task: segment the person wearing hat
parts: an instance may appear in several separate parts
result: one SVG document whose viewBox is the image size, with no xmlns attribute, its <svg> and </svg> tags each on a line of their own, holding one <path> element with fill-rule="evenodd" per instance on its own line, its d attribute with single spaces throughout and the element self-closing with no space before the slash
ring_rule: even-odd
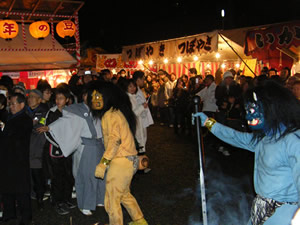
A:
<svg viewBox="0 0 300 225">
<path fill-rule="evenodd" d="M 242 92 L 241 87 L 234 81 L 234 77 L 231 71 L 226 71 L 223 75 L 223 80 L 216 88 L 216 94 L 217 106 L 220 108 L 218 109 L 223 108 L 228 99 L 228 96 L 233 96 L 240 100 Z"/>
<path fill-rule="evenodd" d="M 26 112 L 32 120 L 33 128 L 31 133 L 30 144 L 30 165 L 32 180 L 32 184 L 33 190 L 36 195 L 37 200 L 39 209 L 43 209 L 43 200 L 45 189 L 45 181 L 42 162 L 43 150 L 44 145 L 46 141 L 45 136 L 37 131 L 36 129 L 44 125 L 45 121 L 45 117 L 48 109 L 45 104 L 41 104 L 43 97 L 42 92 L 37 89 L 34 89 L 29 91 L 27 102 Z"/>
<path fill-rule="evenodd" d="M 25 86 L 23 82 L 19 82 L 18 84 L 14 86 L 12 90 L 13 90 L 14 93 L 20 93 L 24 95 L 25 97 L 26 95 L 26 90 Z"/>
<path fill-rule="evenodd" d="M 219 123 L 225 124 L 227 119 L 227 112 L 229 104 L 229 97 L 233 98 L 235 99 L 235 103 L 238 104 L 242 105 L 242 90 L 240 86 L 234 81 L 234 77 L 231 71 L 229 70 L 223 74 L 223 80 L 216 88 L 215 93 L 216 103 L 218 107 L 218 111 L 215 118 Z M 218 149 L 218 151 L 223 153 L 226 157 L 230 155 L 228 151 L 223 147 L 227 145 L 225 143 L 221 141 L 217 141 Z"/>
</svg>

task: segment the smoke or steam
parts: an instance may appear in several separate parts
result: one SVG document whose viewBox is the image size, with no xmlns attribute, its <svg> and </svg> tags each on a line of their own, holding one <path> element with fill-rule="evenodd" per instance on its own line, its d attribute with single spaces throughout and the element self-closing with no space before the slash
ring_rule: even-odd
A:
<svg viewBox="0 0 300 225">
<path fill-rule="evenodd" d="M 211 160 L 208 159 L 206 162 L 207 168 L 205 173 L 206 199 L 207 204 L 208 224 L 211 225 L 246 225 L 248 221 L 250 216 L 250 212 L 251 204 L 253 197 L 253 193 L 249 192 L 251 188 L 252 183 L 251 181 L 252 177 L 246 176 L 239 178 L 230 177 L 229 175 L 225 175 L 221 170 L 220 166 Z M 198 181 L 197 190 L 197 202 L 195 208 L 200 209 L 196 214 L 196 212 L 190 217 L 189 221 L 189 225 L 202 225 L 201 195 L 200 188 L 200 184 Z"/>
</svg>

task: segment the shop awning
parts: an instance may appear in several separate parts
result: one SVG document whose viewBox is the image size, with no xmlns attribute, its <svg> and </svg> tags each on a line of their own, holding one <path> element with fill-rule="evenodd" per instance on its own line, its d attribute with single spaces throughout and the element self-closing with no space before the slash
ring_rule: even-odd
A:
<svg viewBox="0 0 300 225">
<path fill-rule="evenodd" d="M 22 28 L 19 24 L 19 29 L 20 31 L 17 37 L 8 42 L 0 37 L 0 71 L 15 71 L 36 70 L 59 69 L 69 68 L 78 62 L 59 44 L 59 42 L 54 39 L 50 35 L 43 40 L 39 40 L 32 37 L 29 33 L 28 25 L 25 25 L 24 34 L 22 32 Z M 26 38 L 24 42 L 24 35 L 26 35 Z"/>
</svg>

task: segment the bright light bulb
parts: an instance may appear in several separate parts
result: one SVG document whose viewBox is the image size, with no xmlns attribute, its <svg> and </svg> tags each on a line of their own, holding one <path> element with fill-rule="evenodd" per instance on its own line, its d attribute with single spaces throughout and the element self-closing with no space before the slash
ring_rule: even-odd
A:
<svg viewBox="0 0 300 225">
<path fill-rule="evenodd" d="M 165 65 L 166 64 L 168 63 L 168 59 L 166 57 L 164 60 Z"/>
<path fill-rule="evenodd" d="M 216 55 L 215 55 L 217 59 L 220 58 L 221 54 L 220 56 L 220 53 L 216 53 Z"/>
<path fill-rule="evenodd" d="M 178 63 L 182 62 L 182 58 L 180 57 L 178 57 L 177 60 L 177 62 L 180 62 Z"/>
<path fill-rule="evenodd" d="M 153 60 L 150 60 L 149 63 L 149 65 L 153 65 Z"/>
<path fill-rule="evenodd" d="M 239 68 L 240 66 L 239 62 L 238 64 L 237 62 L 235 65 L 236 68 Z"/>
<path fill-rule="evenodd" d="M 226 66 L 226 64 L 224 63 L 220 66 L 224 69 Z"/>
<path fill-rule="evenodd" d="M 211 65 L 209 64 L 206 65 L 207 68 L 211 68 Z"/>
<path fill-rule="evenodd" d="M 143 64 L 143 60 L 139 60 L 138 63 L 140 65 L 142 65 Z"/>
<path fill-rule="evenodd" d="M 194 61 L 197 61 L 199 59 L 198 56 L 194 56 L 193 60 L 194 58 Z"/>
<path fill-rule="evenodd" d="M 223 8 L 221 11 L 221 15 L 224 19 L 225 15 L 225 10 Z"/>
</svg>

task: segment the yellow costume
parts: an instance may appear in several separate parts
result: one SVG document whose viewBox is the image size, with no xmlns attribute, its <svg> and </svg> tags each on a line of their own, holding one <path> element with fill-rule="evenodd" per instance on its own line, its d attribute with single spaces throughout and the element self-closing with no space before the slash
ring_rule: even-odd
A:
<svg viewBox="0 0 300 225">
<path fill-rule="evenodd" d="M 113 110 L 112 108 L 103 115 L 102 120 L 102 128 L 105 150 L 103 157 L 97 167 L 95 172 L 95 176 L 103 179 L 106 168 L 109 165 L 106 178 L 105 207 L 105 209 L 109 216 L 109 225 L 123 225 L 123 218 L 121 204 L 125 207 L 133 221 L 129 224 L 136 225 L 148 225 L 137 202 L 130 192 L 130 186 L 134 171 L 134 163 L 129 158 L 137 155 L 134 139 L 126 119 L 120 110 Z"/>
</svg>

